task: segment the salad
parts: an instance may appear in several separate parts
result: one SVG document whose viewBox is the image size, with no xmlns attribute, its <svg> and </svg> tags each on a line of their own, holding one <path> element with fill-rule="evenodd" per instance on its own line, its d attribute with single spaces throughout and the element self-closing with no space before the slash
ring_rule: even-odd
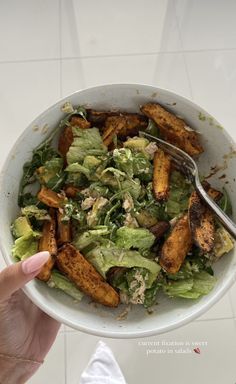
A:
<svg viewBox="0 0 236 384">
<path fill-rule="evenodd" d="M 60 289 L 78 301 L 86 294 L 94 301 L 109 307 L 116 307 L 121 303 L 131 303 L 149 308 L 156 303 L 160 292 L 172 298 L 196 299 L 211 292 L 216 282 L 212 265 L 235 246 L 232 238 L 201 200 L 181 171 L 176 169 L 169 156 L 140 133 L 144 131 L 161 138 L 179 147 L 192 156 L 198 156 L 204 151 L 198 134 L 181 119 L 158 104 L 144 104 L 139 114 L 116 111 L 98 111 L 80 106 L 73 107 L 68 101 L 62 108 L 65 117 L 48 138 L 33 150 L 31 160 L 23 165 L 23 173 L 20 185 L 18 202 L 21 212 L 12 224 L 11 229 L 14 239 L 12 254 L 17 261 L 23 260 L 37 252 L 46 250 L 50 252 L 50 258 L 37 277 L 53 289 Z M 204 186 L 209 195 L 230 215 L 231 206 L 227 193 L 215 189 L 204 180 Z"/>
</svg>

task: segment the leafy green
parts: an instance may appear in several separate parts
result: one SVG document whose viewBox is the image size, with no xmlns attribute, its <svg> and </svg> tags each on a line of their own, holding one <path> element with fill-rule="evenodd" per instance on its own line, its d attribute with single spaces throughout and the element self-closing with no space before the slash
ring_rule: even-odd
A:
<svg viewBox="0 0 236 384">
<path fill-rule="evenodd" d="M 155 281 L 154 281 L 151 287 L 145 290 L 145 294 L 144 303 L 143 303 L 145 308 L 149 308 L 150 307 L 156 303 L 156 299 L 157 293 L 160 289 L 162 285 L 162 283 L 157 280 Z"/>
<path fill-rule="evenodd" d="M 47 211 L 46 209 L 40 209 L 35 205 L 29 205 L 21 209 L 22 214 L 28 218 L 32 218 L 33 217 L 37 220 L 41 221 L 42 220 L 50 220 L 50 216 Z"/>
<path fill-rule="evenodd" d="M 170 280 L 165 284 L 163 286 L 164 291 L 168 296 L 173 297 L 179 297 L 192 299 L 196 299 L 202 296 L 207 294 L 214 288 L 216 281 L 215 277 L 214 277 L 205 271 L 199 271 L 201 272 L 194 273 L 192 277 L 186 279 L 174 281 L 175 280 Z"/>
<path fill-rule="evenodd" d="M 72 127 L 73 135 L 74 137 L 72 145 L 71 145 L 67 154 L 67 161 L 69 165 L 73 163 L 82 163 L 85 157 L 89 155 L 94 156 L 104 155 L 107 151 L 107 149 L 104 145 L 98 129 L 96 128 L 87 129 L 83 129 L 76 127 Z"/>
<path fill-rule="evenodd" d="M 142 228 L 132 228 L 125 226 L 118 228 L 116 235 L 117 237 L 116 244 L 118 247 L 126 249 L 135 248 L 141 251 L 147 250 L 151 248 L 154 243 L 155 239 L 155 237 L 148 229 Z"/>
<path fill-rule="evenodd" d="M 93 227 L 97 225 L 100 217 L 103 211 L 105 206 L 107 205 L 108 201 L 107 199 L 102 197 L 98 197 L 93 205 L 91 210 L 88 212 L 87 217 L 87 223 L 89 227 Z"/>
<path fill-rule="evenodd" d="M 180 172 L 176 171 L 173 171 L 170 178 L 170 191 L 169 198 L 166 204 L 166 211 L 171 219 L 177 216 L 185 211 L 188 207 L 188 201 L 192 190 L 192 186 L 191 185 Z"/>
<path fill-rule="evenodd" d="M 107 236 L 110 232 L 110 231 L 108 227 L 104 225 L 105 226 L 98 226 L 94 228 L 96 229 L 89 230 L 82 233 L 79 233 L 75 238 L 73 243 L 77 249 L 82 250 L 92 244 L 97 245 L 97 244 L 101 244 L 103 240 L 102 236 Z"/>
<path fill-rule="evenodd" d="M 119 149 L 114 149 L 113 154 L 113 158 L 115 162 L 116 168 L 126 173 L 126 175 L 130 178 L 132 178 L 134 173 L 133 172 L 133 158 L 131 150 L 127 148 L 121 148 Z"/>
<path fill-rule="evenodd" d="M 168 273 L 167 275 L 168 279 L 175 280 L 182 280 L 187 279 L 193 276 L 195 272 L 196 273 L 200 271 L 200 270 L 204 268 L 204 266 L 196 260 L 188 260 L 186 259 L 184 263 L 181 267 L 179 271 L 177 273 L 173 274 Z"/>
<path fill-rule="evenodd" d="M 66 277 L 56 270 L 52 270 L 51 276 L 48 282 L 47 283 L 50 288 L 54 288 L 59 289 L 66 293 L 68 295 L 74 298 L 75 300 L 79 301 L 83 298 L 83 293 L 79 290 L 73 282 L 72 282 Z"/>
<path fill-rule="evenodd" d="M 120 190 L 122 190 L 126 192 L 129 192 L 134 199 L 138 199 L 141 192 L 141 186 L 140 181 L 138 178 L 134 178 L 136 179 L 128 180 L 129 179 L 120 182 Z"/>
<path fill-rule="evenodd" d="M 153 136 L 158 137 L 160 136 L 160 132 L 158 127 L 155 122 L 151 119 L 149 119 L 148 125 L 145 131 L 146 132 Z"/>
<path fill-rule="evenodd" d="M 71 219 L 73 219 L 77 221 L 81 226 L 85 225 L 86 221 L 86 215 L 84 211 L 82 210 L 79 202 L 71 199 L 68 199 L 64 205 L 63 207 L 62 222 L 67 222 Z"/>
<path fill-rule="evenodd" d="M 150 162 L 143 152 L 134 152 L 127 148 L 122 148 L 120 149 L 115 149 L 113 152 L 113 158 L 115 162 L 117 168 L 122 171 L 125 172 L 129 179 L 135 176 L 142 180 L 147 182 L 152 180 L 152 176 L 153 168 Z"/>
<path fill-rule="evenodd" d="M 230 198 L 225 188 L 223 188 L 223 195 L 220 200 L 218 204 L 223 211 L 228 215 L 232 215 L 232 206 Z"/>
<path fill-rule="evenodd" d="M 38 201 L 37 196 L 34 196 L 31 192 L 28 192 L 24 193 L 20 193 L 18 197 L 18 205 L 21 207 L 26 207 L 28 205 L 34 205 L 39 203 L 39 199 Z"/>
<path fill-rule="evenodd" d="M 31 231 L 20 237 L 16 239 L 13 245 L 12 249 L 12 253 L 13 257 L 23 260 L 31 256 L 37 252 L 38 248 L 38 240 L 42 233 Z"/>
<path fill-rule="evenodd" d="M 67 126 L 71 124 L 69 122 L 72 116 L 79 115 L 85 119 L 86 121 L 87 113 L 86 109 L 82 106 L 79 106 L 75 108 L 74 108 L 70 102 L 66 102 L 62 107 L 61 109 L 62 111 L 67 113 L 66 115 L 61 121 L 59 125 L 59 128 L 62 128 L 67 125 Z"/>
<path fill-rule="evenodd" d="M 126 250 L 121 249 L 115 246 L 106 247 L 102 246 L 98 246 L 91 251 L 86 254 L 87 259 L 91 262 L 101 275 L 105 277 L 108 270 L 114 266 L 127 267 L 125 268 L 139 267 L 147 269 L 149 273 L 148 283 L 151 285 L 156 278 L 161 268 L 156 262 L 145 258 L 140 253 L 136 251 Z"/>
</svg>

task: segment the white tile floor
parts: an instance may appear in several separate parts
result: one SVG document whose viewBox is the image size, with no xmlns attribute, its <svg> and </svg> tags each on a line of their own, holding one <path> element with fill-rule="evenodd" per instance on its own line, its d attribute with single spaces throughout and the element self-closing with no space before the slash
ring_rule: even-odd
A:
<svg viewBox="0 0 236 384">
<path fill-rule="evenodd" d="M 0 2 L 0 79 L 1 133 L 4 138 L 0 143 L 0 166 L 16 138 L 33 118 L 60 97 L 83 87 L 110 82 L 135 82 L 152 84 L 171 89 L 196 101 L 216 116 L 236 140 L 235 122 L 236 118 L 236 27 L 235 22 L 236 0 L 129 0 L 125 1 L 105 0 L 96 1 L 70 0 L 45 0 L 40 2 L 36 0 L 9 0 Z M 107 340 L 119 362 L 129 384 L 164 383 L 236 384 L 236 285 L 217 304 L 198 320 L 176 331 L 157 337 L 139 340 Z M 65 384 L 79 384 L 79 376 L 86 365 L 98 339 L 63 327 L 44 365 L 29 383 L 34 384 L 50 383 Z M 140 342 L 147 341 L 160 342 L 177 340 L 187 342 L 208 342 L 200 354 L 167 353 L 167 347 L 162 347 L 166 352 L 160 355 L 157 347 L 147 347 Z M 0 269 L 4 265 L 0 257 Z"/>
</svg>

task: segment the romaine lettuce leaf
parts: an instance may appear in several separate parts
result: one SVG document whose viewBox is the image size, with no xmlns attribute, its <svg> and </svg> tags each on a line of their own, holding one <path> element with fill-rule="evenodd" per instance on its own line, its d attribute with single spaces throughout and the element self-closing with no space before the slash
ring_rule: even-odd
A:
<svg viewBox="0 0 236 384">
<path fill-rule="evenodd" d="M 188 201 L 192 190 L 192 186 L 191 185 L 180 172 L 176 171 L 173 171 L 170 178 L 170 191 L 169 198 L 166 204 L 166 210 L 170 218 L 174 218 L 175 217 L 187 210 L 188 206 Z"/>
<path fill-rule="evenodd" d="M 85 157 L 89 155 L 94 156 L 98 156 L 107 153 L 107 147 L 103 143 L 98 128 L 83 129 L 76 127 L 72 127 L 73 134 L 74 138 L 72 145 L 71 145 L 67 154 L 67 162 L 69 165 L 73 163 L 82 163 Z"/>
<path fill-rule="evenodd" d="M 150 249 L 152 245 L 153 245 L 155 240 L 155 236 L 147 229 L 143 228 L 133 228 L 125 226 L 123 226 L 118 229 L 116 233 L 117 238 L 116 243 L 117 246 L 125 249 L 136 248 L 141 251 L 144 251 Z"/>
<path fill-rule="evenodd" d="M 166 294 L 171 297 L 179 297 L 192 299 L 196 299 L 200 297 L 209 293 L 214 287 L 216 282 L 216 278 L 205 271 L 201 271 L 193 274 L 193 277 L 186 279 L 174 281 L 169 280 L 167 283 L 163 284 L 163 289 Z"/>
<path fill-rule="evenodd" d="M 56 270 L 52 270 L 51 276 L 48 282 L 47 283 L 50 288 L 54 288 L 59 289 L 63 291 L 67 294 L 75 299 L 75 300 L 79 301 L 83 298 L 83 293 L 66 277 Z"/>
<path fill-rule="evenodd" d="M 126 267 L 126 268 L 139 267 L 147 269 L 149 272 L 148 284 L 151 286 L 158 274 L 161 268 L 156 262 L 145 258 L 139 252 L 135 251 L 123 250 L 119 248 L 114 246 L 107 247 L 103 247 L 98 246 L 86 254 L 86 258 L 91 262 L 101 275 L 105 278 L 107 271 L 111 268 L 115 266 Z"/>
</svg>

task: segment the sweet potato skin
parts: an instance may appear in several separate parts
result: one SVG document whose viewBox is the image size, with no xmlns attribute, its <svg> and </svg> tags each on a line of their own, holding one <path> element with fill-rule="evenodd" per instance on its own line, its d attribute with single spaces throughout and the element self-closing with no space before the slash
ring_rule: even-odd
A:
<svg viewBox="0 0 236 384">
<path fill-rule="evenodd" d="M 57 258 L 57 265 L 59 269 L 85 293 L 91 297 L 95 301 L 106 306 L 113 307 L 117 307 L 119 303 L 119 295 L 103 278 L 89 262 L 85 259 L 83 255 L 70 244 L 65 244 L 59 251 Z"/>
<path fill-rule="evenodd" d="M 186 214 L 180 218 L 175 225 L 167 239 L 165 241 L 161 250 L 160 260 L 159 261 L 161 266 L 165 271 L 169 273 L 174 274 L 178 272 L 186 257 L 191 248 L 192 244 L 191 232 L 189 226 L 188 215 Z"/>
<path fill-rule="evenodd" d="M 208 253 L 213 249 L 214 245 L 214 238 L 215 230 L 214 219 L 214 215 L 212 211 L 204 204 L 198 195 L 196 191 L 193 191 L 190 197 L 189 202 L 189 207 L 188 211 L 189 219 L 190 226 L 194 243 L 204 252 Z M 215 194 L 215 192 L 211 192 Z"/>
<path fill-rule="evenodd" d="M 37 276 L 38 279 L 44 281 L 48 281 L 51 275 L 51 271 L 55 263 L 55 257 L 57 253 L 56 231 L 56 227 L 55 212 L 51 208 L 50 213 L 51 218 L 50 220 L 46 220 L 43 225 L 42 236 L 39 241 L 39 244 L 38 251 L 47 251 L 50 253 L 50 257 L 46 263 L 42 268 L 40 272 Z"/>
<path fill-rule="evenodd" d="M 39 200 L 45 204 L 46 205 L 50 207 L 56 208 L 60 208 L 63 204 L 65 200 L 65 196 L 64 196 L 49 189 L 44 186 L 42 186 L 40 191 L 39 191 L 37 196 Z"/>
<path fill-rule="evenodd" d="M 82 129 L 87 129 L 91 127 L 91 126 L 90 122 L 81 117 L 82 116 L 73 115 L 70 120 L 70 125 L 72 126 L 76 126 Z"/>
<path fill-rule="evenodd" d="M 59 138 L 58 147 L 58 149 L 60 153 L 63 157 L 65 160 L 66 156 L 66 155 L 73 141 L 73 136 L 72 127 L 70 126 L 66 126 L 63 130 Z"/>
<path fill-rule="evenodd" d="M 65 243 L 70 242 L 71 242 L 72 238 L 71 228 L 71 224 L 70 221 L 66 222 L 63 222 L 62 219 L 62 212 L 61 214 L 59 210 L 57 212 L 57 242 L 59 246 Z"/>
<path fill-rule="evenodd" d="M 167 199 L 168 198 L 169 190 L 169 178 L 171 166 L 171 163 L 170 156 L 160 149 L 159 149 L 155 152 L 154 157 L 154 161 L 153 182 L 153 190 L 155 197 L 158 201 L 162 201 Z"/>
<path fill-rule="evenodd" d="M 102 138 L 103 140 L 104 145 L 108 146 L 113 143 L 112 142 L 115 135 L 119 135 L 118 134 L 120 130 L 125 129 L 126 120 L 124 116 L 110 116 L 112 117 L 108 117 L 105 124 L 105 127 Z"/>
<path fill-rule="evenodd" d="M 70 125 L 64 127 L 63 131 L 60 135 L 58 143 L 58 150 L 65 160 L 66 159 L 66 155 L 69 149 L 73 142 L 73 135 L 72 126 L 76 126 L 82 129 L 87 129 L 91 126 L 90 122 L 86 120 L 80 116 L 74 115 L 76 116 L 72 116 L 69 123 Z"/>
<path fill-rule="evenodd" d="M 188 128 L 186 123 L 181 119 L 166 110 L 158 104 L 153 104 L 149 103 L 142 106 L 141 110 L 145 115 L 154 120 L 154 121 L 158 126 L 162 135 L 165 140 L 187 152 L 190 156 L 198 155 L 203 152 L 203 148 L 200 143 L 199 138 L 197 132 L 191 131 Z"/>
</svg>

